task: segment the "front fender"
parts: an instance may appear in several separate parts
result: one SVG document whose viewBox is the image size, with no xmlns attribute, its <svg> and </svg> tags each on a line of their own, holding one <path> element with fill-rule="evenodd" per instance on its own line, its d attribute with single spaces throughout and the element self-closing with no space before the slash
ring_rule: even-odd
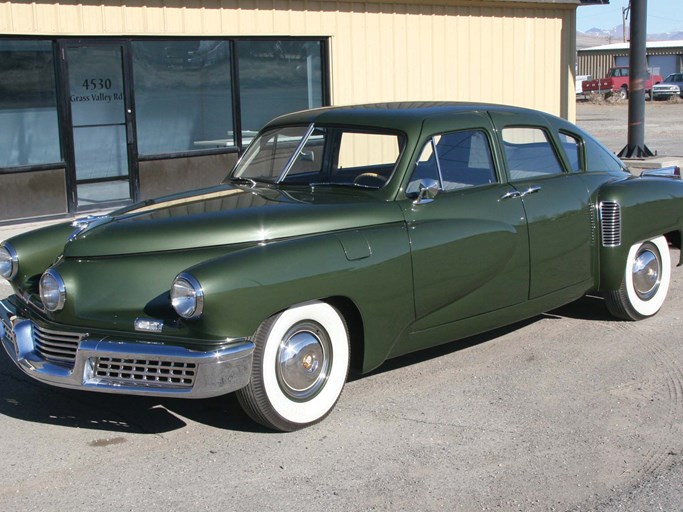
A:
<svg viewBox="0 0 683 512">
<path fill-rule="evenodd" d="M 188 270 L 201 284 L 205 294 L 203 315 L 194 326 L 211 336 L 237 338 L 251 336 L 265 319 L 293 305 L 316 299 L 344 297 L 352 301 L 360 312 L 364 327 L 365 349 L 363 370 L 367 371 L 379 365 L 385 360 L 390 348 L 403 331 L 415 319 L 412 286 L 412 274 L 408 238 L 405 225 L 397 223 L 392 225 L 267 243 L 239 251 L 192 267 Z"/>
<path fill-rule="evenodd" d="M 636 177 L 603 186 L 599 195 L 600 203 L 611 202 L 619 205 L 620 213 L 620 245 L 607 247 L 603 238 L 600 250 L 600 290 L 613 290 L 620 287 L 624 274 L 624 270 L 629 249 L 633 244 L 667 234 L 676 233 L 680 236 L 683 231 L 683 181 L 664 178 L 655 178 Z M 601 217 L 600 221 L 603 228 L 605 220 Z"/>
</svg>

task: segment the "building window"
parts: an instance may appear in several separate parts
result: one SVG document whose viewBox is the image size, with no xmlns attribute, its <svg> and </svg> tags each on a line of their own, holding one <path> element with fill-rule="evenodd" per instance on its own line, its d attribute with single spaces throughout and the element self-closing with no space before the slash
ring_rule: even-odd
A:
<svg viewBox="0 0 683 512">
<path fill-rule="evenodd" d="M 323 106 L 322 45 L 322 41 L 268 40 L 239 40 L 237 44 L 239 61 L 239 77 L 243 142 L 248 143 L 263 125 L 278 115 L 304 109 Z"/>
<path fill-rule="evenodd" d="M 0 167 L 10 167 L 56 163 L 62 161 L 60 145 L 52 41 L 34 41 L 0 40 Z"/>
<path fill-rule="evenodd" d="M 154 155 L 186 152 L 235 146 L 233 125 L 231 63 L 230 46 L 228 41 L 210 40 L 177 40 L 173 41 L 136 41 L 132 42 L 138 152 L 142 155 Z"/>
</svg>

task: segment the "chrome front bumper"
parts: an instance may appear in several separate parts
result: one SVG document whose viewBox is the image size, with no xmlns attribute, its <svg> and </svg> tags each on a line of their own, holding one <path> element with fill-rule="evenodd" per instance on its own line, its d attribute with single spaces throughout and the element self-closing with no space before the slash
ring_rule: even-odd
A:
<svg viewBox="0 0 683 512">
<path fill-rule="evenodd" d="M 240 340 L 218 349 L 206 352 L 189 350 L 181 347 L 155 344 L 122 342 L 106 338 L 85 336 L 77 342 L 72 364 L 52 361 L 42 353 L 34 332 L 37 327 L 29 320 L 17 317 L 15 309 L 10 301 L 3 299 L 0 303 L 0 339 L 6 352 L 21 370 L 31 377 L 46 384 L 69 388 L 111 393 L 182 398 L 204 398 L 226 394 L 246 386 L 250 377 L 254 345 L 250 341 Z"/>
</svg>

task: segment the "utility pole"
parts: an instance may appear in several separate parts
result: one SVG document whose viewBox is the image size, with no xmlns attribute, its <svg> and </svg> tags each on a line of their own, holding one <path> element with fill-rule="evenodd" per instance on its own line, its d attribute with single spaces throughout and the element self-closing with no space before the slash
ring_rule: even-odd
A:
<svg viewBox="0 0 683 512">
<path fill-rule="evenodd" d="M 638 158 L 655 156 L 644 143 L 645 97 L 645 88 L 648 75 L 646 51 L 647 21 L 647 0 L 631 0 L 631 34 L 629 54 L 629 98 L 628 121 L 628 144 L 619 152 L 618 157 L 629 158 Z"/>
<path fill-rule="evenodd" d="M 623 43 L 627 42 L 627 38 L 626 21 L 628 18 L 629 13 L 630 9 L 630 2 L 627 7 L 623 8 L 622 9 L 622 29 Z"/>
</svg>

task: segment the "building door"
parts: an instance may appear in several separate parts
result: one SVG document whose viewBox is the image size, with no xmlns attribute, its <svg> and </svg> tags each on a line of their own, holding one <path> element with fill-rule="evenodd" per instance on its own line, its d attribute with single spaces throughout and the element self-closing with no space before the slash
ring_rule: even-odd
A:
<svg viewBox="0 0 683 512">
<path fill-rule="evenodd" d="M 134 133 L 132 109 L 127 91 L 128 78 L 125 55 L 126 49 L 123 43 L 96 43 L 64 42 L 61 53 L 65 64 L 68 99 L 67 116 L 71 123 L 70 157 L 69 161 L 70 211 L 103 208 L 136 199 L 136 159 L 134 147 Z"/>
</svg>

